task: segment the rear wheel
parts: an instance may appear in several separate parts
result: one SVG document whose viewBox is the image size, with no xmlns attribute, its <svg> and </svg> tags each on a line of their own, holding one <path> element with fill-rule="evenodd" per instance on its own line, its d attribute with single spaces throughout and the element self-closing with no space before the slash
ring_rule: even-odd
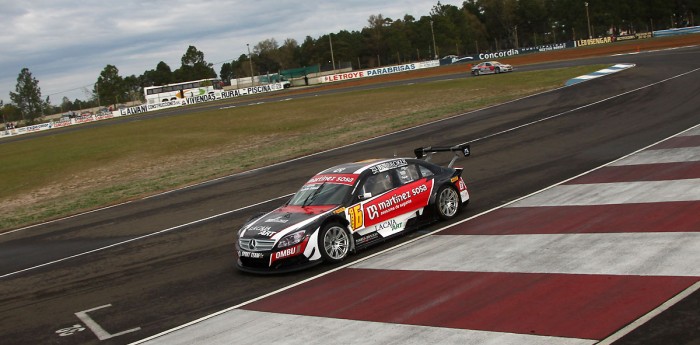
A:
<svg viewBox="0 0 700 345">
<path fill-rule="evenodd" d="M 500 68 L 497 67 L 495 70 L 495 73 L 498 74 L 501 72 Z"/>
<path fill-rule="evenodd" d="M 458 192 L 455 187 L 448 184 L 441 187 L 438 191 L 435 203 L 436 210 L 439 217 L 444 220 L 448 220 L 455 217 L 459 211 L 461 205 L 460 201 L 460 197 Z"/>
<path fill-rule="evenodd" d="M 347 231 L 341 224 L 333 222 L 324 225 L 319 235 L 319 246 L 321 254 L 325 261 L 333 263 L 342 261 L 348 256 L 350 245 L 350 239 Z"/>
</svg>

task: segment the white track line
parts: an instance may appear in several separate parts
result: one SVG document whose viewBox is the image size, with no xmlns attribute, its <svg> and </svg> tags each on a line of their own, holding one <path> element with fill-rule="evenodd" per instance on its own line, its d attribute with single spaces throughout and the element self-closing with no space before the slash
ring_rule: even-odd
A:
<svg viewBox="0 0 700 345">
<path fill-rule="evenodd" d="M 191 225 L 193 225 L 211 220 L 223 216 L 264 204 L 268 202 L 291 196 L 293 194 L 288 194 L 283 196 L 271 199 L 254 204 L 221 213 L 208 217 L 172 227 L 144 235 L 91 250 L 66 257 L 17 271 L 1 275 L 0 274 L 0 279 L 6 278 L 20 273 L 32 270 L 68 260 L 78 257 L 115 247 L 128 243 L 147 238 L 181 229 Z"/>
<path fill-rule="evenodd" d="M 658 307 L 608 337 L 597 343 L 597 345 L 609 345 L 623 337 L 668 309 L 696 291 L 700 290 L 700 282 L 697 282 L 667 301 Z"/>
</svg>

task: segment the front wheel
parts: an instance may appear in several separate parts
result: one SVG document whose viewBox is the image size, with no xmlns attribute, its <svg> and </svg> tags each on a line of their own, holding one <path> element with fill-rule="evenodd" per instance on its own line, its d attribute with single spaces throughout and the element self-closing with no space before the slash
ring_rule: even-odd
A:
<svg viewBox="0 0 700 345">
<path fill-rule="evenodd" d="M 438 191 L 435 203 L 436 210 L 439 217 L 444 220 L 448 220 L 454 218 L 459 211 L 461 206 L 459 193 L 453 186 L 449 185 L 443 185 Z"/>
<path fill-rule="evenodd" d="M 500 68 L 496 68 L 495 71 L 496 74 L 500 74 L 501 71 Z"/>
<path fill-rule="evenodd" d="M 323 260 L 332 263 L 340 262 L 345 259 L 349 254 L 350 240 L 347 230 L 343 226 L 338 223 L 331 223 L 324 225 L 319 235 L 319 246 Z"/>
<path fill-rule="evenodd" d="M 479 70 L 475 70 L 473 73 L 474 76 L 479 76 Z"/>
</svg>

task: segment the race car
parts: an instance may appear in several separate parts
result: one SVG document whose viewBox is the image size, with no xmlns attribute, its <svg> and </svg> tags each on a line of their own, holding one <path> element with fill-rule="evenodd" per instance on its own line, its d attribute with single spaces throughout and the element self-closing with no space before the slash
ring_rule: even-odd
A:
<svg viewBox="0 0 700 345">
<path fill-rule="evenodd" d="M 477 76 L 484 74 L 497 74 L 505 72 L 513 72 L 513 66 L 508 64 L 503 64 L 497 61 L 485 61 L 487 62 L 482 62 L 472 67 L 471 72 L 472 75 Z"/>
<path fill-rule="evenodd" d="M 435 220 L 454 218 L 469 201 L 467 186 L 462 176 L 462 168 L 452 168 L 458 156 L 470 156 L 470 148 L 468 144 L 451 147 L 422 147 L 414 150 L 416 158 L 401 158 L 377 159 L 339 165 L 320 172 L 309 180 L 282 206 L 270 212 L 252 218 L 239 230 L 236 242 L 237 268 L 243 271 L 257 273 L 274 273 L 300 270 L 323 262 L 334 263 L 344 260 L 349 254 Z M 455 156 L 446 168 L 429 162 L 431 156 L 438 152 L 452 152 Z"/>
</svg>

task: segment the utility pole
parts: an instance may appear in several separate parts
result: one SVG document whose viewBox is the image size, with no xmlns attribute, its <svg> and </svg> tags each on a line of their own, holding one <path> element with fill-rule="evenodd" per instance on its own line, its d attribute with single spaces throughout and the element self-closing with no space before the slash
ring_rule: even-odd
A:
<svg viewBox="0 0 700 345">
<path fill-rule="evenodd" d="M 332 63 L 333 70 L 334 72 L 336 68 L 335 67 L 334 56 L 332 42 L 332 34 L 329 34 L 329 38 L 330 48 Z"/>
<path fill-rule="evenodd" d="M 431 32 L 433 43 L 434 57 L 436 59 L 438 59 L 438 53 L 437 49 L 436 44 L 434 33 L 433 25 L 433 21 L 431 19 L 430 24 L 431 28 Z"/>
<path fill-rule="evenodd" d="M 249 61 L 251 76 L 251 86 L 254 86 L 254 78 L 252 62 L 252 56 L 250 52 L 249 44 L 246 44 L 247 46 L 249 57 Z"/>
<path fill-rule="evenodd" d="M 588 28 L 589 38 L 590 39 L 592 38 L 591 27 L 590 23 L 590 19 L 588 5 L 589 5 L 588 2 L 585 2 L 586 13 L 587 19 Z"/>
<path fill-rule="evenodd" d="M 99 91 L 99 80 L 95 85 L 96 94 L 98 103 L 98 112 L 101 105 Z"/>
</svg>

